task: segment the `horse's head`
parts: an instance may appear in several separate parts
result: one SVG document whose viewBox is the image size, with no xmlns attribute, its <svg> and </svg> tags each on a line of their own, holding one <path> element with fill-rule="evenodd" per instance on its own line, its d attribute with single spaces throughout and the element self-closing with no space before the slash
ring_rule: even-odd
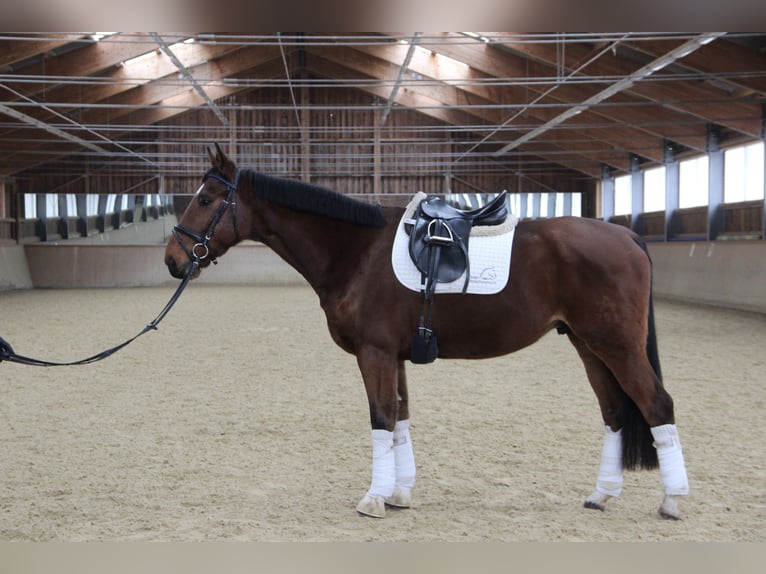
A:
<svg viewBox="0 0 766 574">
<path fill-rule="evenodd" d="M 237 187 L 239 183 L 239 169 L 223 152 L 216 143 L 214 149 L 207 150 L 213 167 L 203 176 L 202 183 L 176 225 L 166 247 L 165 262 L 172 276 L 183 279 L 193 263 L 198 263 L 193 276 L 198 275 L 200 269 L 216 262 L 216 258 L 222 255 L 233 245 L 240 241 L 237 205 Z"/>
</svg>

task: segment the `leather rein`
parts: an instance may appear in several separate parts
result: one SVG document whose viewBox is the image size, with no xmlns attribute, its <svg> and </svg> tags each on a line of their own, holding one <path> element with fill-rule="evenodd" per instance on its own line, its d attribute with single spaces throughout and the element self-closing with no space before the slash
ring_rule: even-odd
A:
<svg viewBox="0 0 766 574">
<path fill-rule="evenodd" d="M 136 335 L 124 342 L 90 357 L 76 361 L 66 362 L 54 362 L 37 359 L 17 354 L 9 343 L 0 336 L 0 362 L 6 361 L 33 366 L 69 366 L 89 364 L 105 359 L 126 346 L 147 332 L 158 329 L 158 326 L 179 298 L 203 260 L 209 257 L 213 263 L 217 263 L 215 254 L 211 254 L 209 244 L 216 228 L 228 207 L 232 206 L 232 220 L 237 242 L 240 238 L 236 222 L 236 193 L 239 177 L 238 169 L 234 184 L 217 174 L 207 173 L 203 179 L 203 183 L 208 178 L 216 179 L 225 185 L 227 190 L 227 195 L 214 214 L 208 226 L 204 236 L 180 225 L 175 225 L 172 233 L 190 259 L 191 263 L 182 281 L 162 311 Z M 182 242 L 179 233 L 186 235 L 196 241 L 195 245 L 189 250 Z"/>
</svg>

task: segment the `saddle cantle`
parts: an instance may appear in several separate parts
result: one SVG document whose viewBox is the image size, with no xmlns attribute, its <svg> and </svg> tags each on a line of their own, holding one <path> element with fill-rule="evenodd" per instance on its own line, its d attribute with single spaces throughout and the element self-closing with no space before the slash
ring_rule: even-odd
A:
<svg viewBox="0 0 766 574">
<path fill-rule="evenodd" d="M 439 354 L 436 336 L 431 328 L 434 296 L 437 283 L 449 283 L 466 274 L 462 292 L 466 293 L 470 278 L 470 261 L 468 248 L 471 230 L 475 226 L 491 226 L 503 224 L 509 214 L 506 203 L 507 191 L 503 192 L 483 207 L 468 211 L 455 208 L 440 198 L 425 199 L 418 206 L 409 234 L 409 254 L 413 262 L 424 278 L 423 303 L 419 326 L 412 339 L 411 360 L 415 363 L 421 364 L 433 362 Z"/>
<path fill-rule="evenodd" d="M 459 210 L 440 198 L 429 198 L 421 202 L 416 212 L 414 222 L 410 232 L 409 250 L 412 261 L 425 277 L 427 285 L 438 283 L 448 283 L 456 280 L 465 273 L 464 293 L 466 292 L 470 278 L 470 264 L 468 249 L 471 229 L 475 226 L 483 226 L 498 225 L 504 222 L 508 215 L 508 209 L 506 203 L 507 192 L 504 191 L 488 203 L 475 210 Z"/>
</svg>

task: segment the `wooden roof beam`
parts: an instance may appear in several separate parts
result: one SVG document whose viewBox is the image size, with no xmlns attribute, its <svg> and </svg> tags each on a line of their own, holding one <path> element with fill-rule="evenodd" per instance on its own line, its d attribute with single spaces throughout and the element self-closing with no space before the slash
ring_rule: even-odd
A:
<svg viewBox="0 0 766 574">
<path fill-rule="evenodd" d="M 307 49 L 307 68 L 311 71 L 323 76 L 340 79 L 347 79 L 350 72 L 361 75 L 366 78 L 374 77 L 384 80 L 394 81 L 396 77 L 396 67 L 380 61 L 376 62 L 370 57 L 360 53 L 352 54 L 347 50 L 345 54 L 334 50 L 317 49 L 312 47 Z M 475 125 L 475 118 L 464 111 L 445 107 L 444 102 L 407 88 L 398 92 L 395 103 L 411 108 L 420 113 L 447 123 L 458 125 Z M 357 88 L 386 100 L 391 92 L 385 85 L 365 84 Z"/>
<path fill-rule="evenodd" d="M 31 97 L 50 88 L 51 80 L 43 78 L 89 76 L 98 73 L 118 65 L 123 62 L 144 54 L 157 48 L 150 35 L 142 33 L 130 34 L 130 41 L 120 41 L 121 33 L 113 36 L 106 40 L 100 41 L 49 59 L 24 67 L 14 73 L 25 76 L 31 80 L 41 78 L 41 82 L 7 82 L 8 86 L 25 95 Z"/>
<path fill-rule="evenodd" d="M 722 77 L 722 82 L 738 89 L 737 96 L 754 95 L 766 98 L 766 78 L 763 74 L 766 69 L 766 53 L 749 49 L 722 38 L 711 45 L 705 46 L 685 57 L 680 64 L 685 68 L 708 77 L 706 81 L 714 85 L 719 74 L 737 73 L 737 77 Z M 632 49 L 651 56 L 655 56 L 678 42 L 663 40 L 631 42 L 627 45 Z M 753 73 L 753 78 L 747 75 Z"/>
<path fill-rule="evenodd" d="M 155 102 L 157 106 L 132 111 L 120 117 L 114 124 L 137 125 L 148 125 L 160 122 L 202 106 L 204 102 L 197 92 L 188 89 L 175 93 Z M 245 91 L 251 90 L 254 88 L 240 87 L 233 87 L 215 84 L 205 87 L 210 97 L 217 100 Z M 284 74 L 284 67 L 280 59 L 271 59 L 264 65 L 258 68 L 258 77 L 277 77 Z"/>
<path fill-rule="evenodd" d="M 78 38 L 84 38 L 80 35 L 66 34 L 46 34 L 44 39 L 39 39 L 33 35 L 21 33 L 16 34 L 3 34 L 4 38 L 0 42 L 0 71 L 4 68 L 10 69 L 10 66 L 24 61 L 35 56 L 46 54 L 60 47 L 68 45 Z"/>
<path fill-rule="evenodd" d="M 109 104 L 125 104 L 126 108 L 93 108 L 82 115 L 81 121 L 85 124 L 149 124 L 164 120 L 188 111 L 187 107 L 198 107 L 204 104 L 202 100 L 189 97 L 190 91 L 188 86 L 180 85 L 165 86 L 160 78 L 147 84 L 119 94 L 102 102 Z M 255 62 L 276 62 L 279 55 L 279 49 L 273 46 L 244 48 L 245 53 L 231 52 L 216 60 L 193 67 L 194 73 L 201 77 L 219 78 L 251 70 Z M 64 153 L 73 153 L 70 148 L 62 147 L 49 154 L 29 156 L 29 152 L 48 149 L 49 144 L 40 142 L 24 144 L 18 142 L 0 141 L 0 149 L 6 149 L 8 153 L 0 161 L 0 175 L 9 175 L 48 161 Z M 238 87 L 229 87 L 213 90 L 216 99 L 252 88 Z M 152 104 L 174 106 L 169 108 L 135 110 L 132 106 Z M 272 73 L 267 69 L 261 73 Z M 118 134 L 112 134 L 112 138 L 116 138 Z"/>
<path fill-rule="evenodd" d="M 103 81 L 88 85 L 64 85 L 50 90 L 46 93 L 46 101 L 60 103 L 71 102 L 71 107 L 57 107 L 56 112 L 64 114 L 82 108 L 137 89 L 176 72 L 176 66 L 167 58 L 155 54 L 155 57 L 145 58 L 128 66 L 118 66 L 103 76 Z M 200 62 L 213 60 L 231 51 L 231 46 L 210 46 L 195 43 L 181 45 L 175 49 L 178 58 L 187 66 L 193 66 Z M 43 107 L 26 110 L 30 116 L 46 122 L 54 119 L 55 115 Z M 0 137 L 8 137 L 15 130 L 7 129 L 0 132 Z"/>
<path fill-rule="evenodd" d="M 465 64 L 425 55 L 422 50 L 410 61 L 410 70 L 424 76 L 445 82 L 444 91 L 449 90 L 454 91 L 453 102 L 470 103 L 472 99 L 479 103 L 483 101 L 494 105 L 512 102 L 522 102 L 528 100 L 529 96 L 528 90 L 519 86 L 487 86 L 485 80 L 492 80 L 492 76 L 477 71 Z M 599 127 L 579 127 L 573 133 L 579 134 L 584 138 L 601 141 L 603 145 L 625 148 L 626 155 L 632 153 L 639 154 L 653 161 L 662 161 L 665 138 L 637 128 L 620 124 L 602 115 L 587 113 L 579 118 L 585 126 L 589 124 Z M 355 49 L 393 63 L 398 59 L 402 47 L 397 43 L 389 46 L 360 46 Z M 544 123 L 555 116 L 549 108 L 530 106 L 523 116 L 539 120 Z M 507 111 L 500 109 L 484 113 L 481 118 L 501 125 L 507 118 Z M 416 82 L 412 89 L 419 91 L 434 91 L 438 89 L 426 84 L 422 88 Z M 705 145 L 704 129 L 700 136 L 700 145 Z M 445 95 L 443 101 L 450 97 Z"/>
</svg>

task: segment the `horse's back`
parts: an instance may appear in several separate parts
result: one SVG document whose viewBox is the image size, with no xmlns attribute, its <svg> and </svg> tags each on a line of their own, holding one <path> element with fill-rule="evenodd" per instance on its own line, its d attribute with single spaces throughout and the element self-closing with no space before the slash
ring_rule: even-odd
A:
<svg viewBox="0 0 766 574">
<path fill-rule="evenodd" d="M 645 251 L 641 247 L 639 238 L 631 229 L 598 220 L 568 216 L 557 218 L 525 221 L 518 224 L 512 258 L 512 273 L 514 264 L 530 259 L 539 263 L 548 274 L 555 274 L 556 279 L 565 283 L 575 279 L 612 278 L 616 279 L 627 278 L 639 279 L 650 269 L 650 263 Z"/>
</svg>

